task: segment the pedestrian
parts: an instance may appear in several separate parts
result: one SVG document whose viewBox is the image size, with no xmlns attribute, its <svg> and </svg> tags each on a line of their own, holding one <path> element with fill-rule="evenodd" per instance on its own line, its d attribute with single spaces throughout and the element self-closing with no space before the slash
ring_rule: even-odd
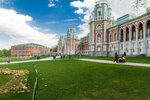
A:
<svg viewBox="0 0 150 100">
<path fill-rule="evenodd" d="M 69 59 L 71 60 L 71 55 L 69 55 Z"/>
<path fill-rule="evenodd" d="M 78 56 L 78 58 L 79 60 L 81 55 L 79 51 Z"/>
<path fill-rule="evenodd" d="M 61 59 L 62 61 L 63 57 L 61 54 Z"/>
<path fill-rule="evenodd" d="M 55 60 L 55 56 L 53 54 L 53 60 Z"/>
<path fill-rule="evenodd" d="M 10 57 L 8 57 L 8 63 L 10 63 Z"/>
<path fill-rule="evenodd" d="M 118 63 L 118 53 L 116 51 L 115 55 L 115 59 L 114 62 Z"/>
<path fill-rule="evenodd" d="M 55 54 L 54 59 L 56 59 L 56 55 Z"/>
<path fill-rule="evenodd" d="M 65 55 L 63 55 L 63 59 L 65 59 Z"/>
<path fill-rule="evenodd" d="M 123 55 L 124 57 L 124 64 L 126 61 L 126 53 L 125 51 Z"/>
</svg>

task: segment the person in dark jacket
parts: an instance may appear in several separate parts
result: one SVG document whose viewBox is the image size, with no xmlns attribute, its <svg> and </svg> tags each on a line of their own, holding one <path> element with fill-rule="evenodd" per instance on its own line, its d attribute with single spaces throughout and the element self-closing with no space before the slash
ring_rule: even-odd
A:
<svg viewBox="0 0 150 100">
<path fill-rule="evenodd" d="M 10 63 L 10 57 L 8 57 L 8 63 Z"/>
<path fill-rule="evenodd" d="M 69 55 L 69 59 L 71 60 L 71 55 Z"/>
<path fill-rule="evenodd" d="M 118 63 L 118 53 L 116 51 L 115 55 L 115 59 L 114 62 Z"/>
</svg>

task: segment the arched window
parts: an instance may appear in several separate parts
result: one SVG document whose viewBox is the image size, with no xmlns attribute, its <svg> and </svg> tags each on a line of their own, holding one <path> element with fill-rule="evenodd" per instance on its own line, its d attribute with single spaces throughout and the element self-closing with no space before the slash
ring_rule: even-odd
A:
<svg viewBox="0 0 150 100">
<path fill-rule="evenodd" d="M 132 27 L 132 38 L 130 39 L 135 40 L 136 40 L 136 32 L 134 24 Z"/>
<path fill-rule="evenodd" d="M 124 38 L 123 29 L 121 29 L 121 33 L 120 36 L 121 34 L 120 38 L 120 42 L 123 42 L 123 36 Z"/>
<path fill-rule="evenodd" d="M 101 16 L 102 14 L 101 8 L 98 8 L 97 11 L 97 16 Z"/>
<path fill-rule="evenodd" d="M 147 32 L 146 37 L 150 37 L 150 20 L 148 20 L 147 25 L 147 31 L 146 34 Z"/>
<path fill-rule="evenodd" d="M 97 42 L 100 43 L 101 41 L 101 36 L 98 36 L 97 38 Z"/>
<path fill-rule="evenodd" d="M 117 41 L 117 34 L 115 32 L 114 37 L 114 41 Z"/>
<path fill-rule="evenodd" d="M 139 25 L 139 32 L 138 37 L 139 39 L 143 39 L 143 24 L 141 22 Z"/>
<path fill-rule="evenodd" d="M 126 31 L 126 41 L 129 41 L 129 28 L 127 26 Z"/>
<path fill-rule="evenodd" d="M 100 51 L 100 47 L 98 47 L 98 51 Z"/>
<path fill-rule="evenodd" d="M 110 42 L 112 42 L 112 35 L 110 33 Z"/>
</svg>

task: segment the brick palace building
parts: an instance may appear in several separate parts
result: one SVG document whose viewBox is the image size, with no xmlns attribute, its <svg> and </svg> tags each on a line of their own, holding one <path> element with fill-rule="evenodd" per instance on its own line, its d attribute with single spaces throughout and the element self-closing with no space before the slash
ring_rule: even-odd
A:
<svg viewBox="0 0 150 100">
<path fill-rule="evenodd" d="M 61 53 L 67 54 L 71 52 L 71 54 L 75 54 L 75 51 L 80 52 L 84 55 L 97 56 L 114 56 L 114 53 L 117 52 L 121 55 L 125 52 L 126 52 L 128 56 L 150 56 L 150 8 L 147 8 L 145 14 L 138 16 L 137 16 L 133 14 L 127 14 L 115 20 L 114 19 L 112 11 L 107 0 L 99 0 L 95 3 L 95 7 L 91 15 L 89 21 L 89 29 L 90 33 L 86 33 L 88 34 L 87 36 L 82 38 L 77 42 L 77 40 L 75 37 L 76 42 L 74 42 L 76 46 L 75 45 L 74 49 L 70 42 L 67 42 L 65 41 L 67 40 L 66 36 L 61 36 L 61 37 L 58 43 L 58 49 L 59 47 L 58 53 Z M 68 49 L 68 47 L 63 45 L 67 45 L 72 47 L 72 49 Z M 70 41 L 73 39 L 74 41 L 74 38 L 70 38 L 69 39 Z M 66 52 L 65 50 L 68 50 L 67 53 Z M 62 48 L 64 49 L 59 49 Z"/>
<path fill-rule="evenodd" d="M 50 52 L 50 49 L 44 46 L 38 44 L 30 43 L 29 44 L 25 44 L 15 45 L 11 47 L 11 57 L 25 57 L 36 56 L 40 56 L 45 55 Z"/>
</svg>

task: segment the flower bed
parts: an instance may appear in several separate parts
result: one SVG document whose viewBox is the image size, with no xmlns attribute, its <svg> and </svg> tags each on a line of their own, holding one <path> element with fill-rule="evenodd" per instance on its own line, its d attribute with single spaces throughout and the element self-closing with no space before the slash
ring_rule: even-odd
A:
<svg viewBox="0 0 150 100">
<path fill-rule="evenodd" d="M 2 87 L 1 89 L 0 87 L 0 94 L 5 93 L 19 93 L 30 92 L 29 88 L 27 86 L 27 82 L 29 71 L 27 70 L 11 70 L 7 68 L 4 68 L 0 69 L 0 74 L 7 75 L 8 74 L 12 74 L 12 77 L 10 81 L 8 82 L 3 86 Z"/>
</svg>

